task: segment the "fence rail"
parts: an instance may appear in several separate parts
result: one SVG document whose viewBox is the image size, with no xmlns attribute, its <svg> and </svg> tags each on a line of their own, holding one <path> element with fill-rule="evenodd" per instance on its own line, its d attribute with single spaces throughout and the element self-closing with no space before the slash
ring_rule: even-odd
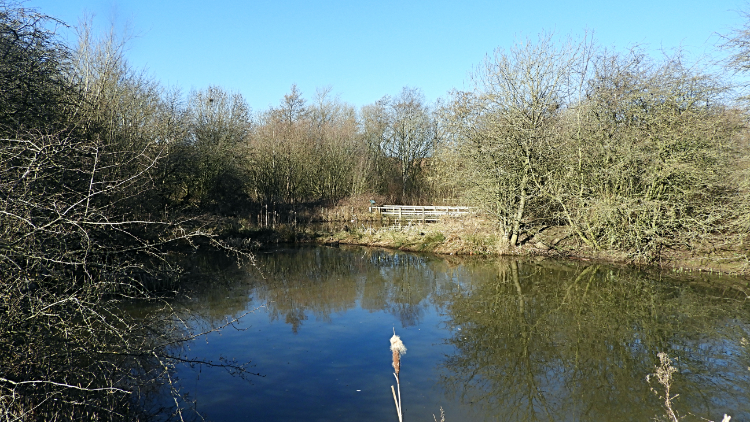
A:
<svg viewBox="0 0 750 422">
<path fill-rule="evenodd" d="M 467 215 L 475 212 L 471 207 L 459 206 L 418 206 L 396 205 L 384 205 L 382 206 L 373 206 L 369 208 L 370 213 L 377 213 L 389 217 L 395 217 L 399 219 L 419 219 L 425 221 L 436 221 L 441 217 L 457 217 Z"/>
</svg>

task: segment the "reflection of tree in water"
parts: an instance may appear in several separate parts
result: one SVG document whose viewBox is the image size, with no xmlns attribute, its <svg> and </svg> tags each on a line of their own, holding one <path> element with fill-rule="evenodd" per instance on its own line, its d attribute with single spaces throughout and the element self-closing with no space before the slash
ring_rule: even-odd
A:
<svg viewBox="0 0 750 422">
<path fill-rule="evenodd" d="M 439 259 L 430 259 L 411 254 L 355 248 L 348 249 L 320 248 L 301 248 L 259 257 L 259 265 L 265 274 L 265 279 L 255 281 L 255 290 L 259 299 L 268 303 L 269 313 L 272 319 L 282 319 L 292 326 L 292 330 L 296 333 L 309 313 L 319 320 L 329 320 L 332 314 L 354 308 L 358 302 L 361 308 L 373 312 L 384 311 L 396 316 L 404 327 L 417 324 L 429 303 L 429 297 L 435 292 L 436 284 L 441 277 L 442 271 L 437 271 L 434 267 L 442 265 Z"/>
<path fill-rule="evenodd" d="M 189 302 L 184 303 L 183 312 L 189 312 L 194 317 L 190 319 L 197 323 L 203 323 L 207 329 L 225 323 L 227 319 L 237 317 L 246 312 L 248 300 L 251 295 L 251 286 L 246 282 L 248 275 L 248 268 L 239 265 L 235 258 L 219 253 L 203 253 L 192 255 L 187 260 L 181 264 L 188 273 L 183 282 Z"/>
<path fill-rule="evenodd" d="M 255 281 L 255 290 L 259 299 L 267 302 L 269 314 L 272 320 L 282 319 L 291 326 L 296 334 L 309 312 L 320 320 L 328 320 L 331 314 L 348 310 L 355 306 L 357 296 L 356 285 L 350 280 L 351 274 L 356 273 L 358 264 L 352 257 L 343 256 L 334 250 L 323 248 L 305 248 L 284 251 L 265 256 L 260 258 L 260 265 L 265 275 L 265 279 Z"/>
<path fill-rule="evenodd" d="M 448 392 L 487 411 L 489 419 L 526 420 L 648 420 L 660 412 L 661 404 L 645 382 L 645 375 L 654 371 L 658 352 L 665 351 L 680 360 L 673 390 L 681 395 L 676 402 L 677 409 L 715 420 L 726 411 L 741 420 L 750 416 L 750 405 L 744 392 L 750 385 L 747 354 L 739 339 L 750 337 L 743 327 L 747 317 L 745 305 L 712 292 L 698 291 L 688 283 L 677 284 L 623 269 L 547 261 L 534 262 L 497 261 L 493 263 L 469 261 L 453 266 L 445 260 L 395 252 L 359 249 L 305 248 L 279 251 L 257 258 L 264 277 L 239 271 L 250 283 L 221 282 L 238 274 L 216 272 L 215 290 L 207 296 L 214 317 L 241 311 L 248 294 L 267 304 L 271 318 L 287 322 L 296 334 L 311 315 L 320 321 L 358 306 L 371 312 L 386 312 L 397 317 L 404 327 L 418 324 L 428 306 L 436 306 L 447 314 L 456 352 L 446 359 L 443 381 Z M 225 297 L 231 297 L 229 313 L 222 314 L 218 306 Z"/>
<path fill-rule="evenodd" d="M 125 300 L 121 297 L 99 297 L 96 301 L 82 299 L 79 292 L 72 288 L 57 291 L 37 290 L 32 298 L 25 298 L 27 307 L 18 307 L 22 312 L 12 316 L 6 307 L 0 321 L 0 379 L 3 383 L 0 393 L 0 420 L 112 420 L 166 421 L 171 420 L 198 420 L 201 416 L 190 410 L 194 405 L 179 391 L 175 368 L 188 359 L 191 363 L 222 367 L 240 376 L 246 375 L 241 363 L 207 361 L 190 356 L 186 343 L 203 331 L 185 322 L 199 310 L 198 319 L 206 324 L 205 332 L 217 327 L 235 312 L 233 300 L 219 307 L 212 306 L 228 296 L 227 292 L 236 287 L 236 270 L 217 271 L 202 260 L 209 255 L 190 255 L 189 260 L 196 265 L 185 268 L 195 273 L 195 280 L 180 280 L 194 290 L 195 301 L 161 294 L 160 290 L 145 291 L 152 299 Z M 44 312 L 33 312 L 34 301 L 49 303 Z M 167 281 L 155 280 L 153 285 L 173 286 Z M 245 309 L 247 300 L 242 300 L 239 309 Z M 42 323 L 37 322 L 42 315 L 47 320 Z M 247 291 L 247 286 L 237 288 Z"/>
<path fill-rule="evenodd" d="M 378 275 L 377 279 L 385 281 L 385 289 L 379 290 L 383 296 L 380 300 L 384 305 L 381 309 L 397 317 L 401 323 L 402 327 L 416 326 L 426 309 L 430 305 L 427 299 L 434 291 L 435 273 L 425 258 L 414 255 L 399 253 L 391 254 L 378 254 Z M 367 284 L 371 282 L 370 277 Z"/>
<path fill-rule="evenodd" d="M 726 411 L 740 420 L 747 417 L 750 406 L 745 394 L 736 393 L 748 389 L 747 355 L 739 340 L 750 336 L 742 331 L 746 310 L 738 301 L 721 298 L 713 292 L 698 292 L 687 283 L 677 284 L 622 269 L 557 262 L 467 261 L 454 266 L 445 260 L 395 252 L 362 249 L 298 248 L 257 257 L 263 276 L 241 270 L 215 271 L 208 295 L 198 295 L 210 305 L 210 313 L 218 323 L 244 309 L 249 294 L 268 304 L 270 317 L 288 323 L 296 334 L 311 315 L 320 321 L 355 307 L 395 315 L 404 327 L 418 324 L 428 306 L 436 306 L 448 315 L 456 352 L 446 359 L 444 381 L 447 391 L 486 410 L 490 419 L 525 420 L 650 420 L 662 406 L 645 381 L 645 375 L 654 371 L 657 352 L 666 351 L 678 360 L 679 371 L 672 390 L 681 395 L 676 402 L 677 409 L 715 420 Z M 220 303 L 228 297 L 230 305 L 223 314 Z M 231 282 L 234 276 L 246 278 L 250 283 Z"/>
<path fill-rule="evenodd" d="M 285 318 L 285 323 L 286 323 L 292 326 L 292 330 L 294 334 L 297 334 L 300 326 L 302 325 L 302 321 L 306 320 L 307 317 L 302 309 L 292 309 L 287 312 Z"/>
<path fill-rule="evenodd" d="M 748 391 L 747 360 L 728 358 L 728 352 L 739 353 L 743 322 L 734 322 L 731 318 L 748 315 L 741 302 L 721 299 L 708 299 L 686 286 L 677 287 L 664 281 L 652 281 L 635 273 L 592 266 L 584 268 L 545 263 L 537 264 L 500 261 L 496 275 L 487 281 L 476 281 L 465 289 L 447 293 L 442 298 L 447 301 L 456 352 L 446 359 L 444 382 L 448 390 L 467 402 L 476 403 L 487 410 L 488 419 L 523 420 L 648 420 L 659 412 L 660 404 L 643 378 L 654 369 L 657 351 L 666 351 L 678 358 L 680 372 L 673 389 L 684 397 L 677 405 L 697 415 L 715 418 L 726 412 L 742 417 L 749 416 L 750 404 L 745 394 L 738 394 L 736 389 Z"/>
</svg>

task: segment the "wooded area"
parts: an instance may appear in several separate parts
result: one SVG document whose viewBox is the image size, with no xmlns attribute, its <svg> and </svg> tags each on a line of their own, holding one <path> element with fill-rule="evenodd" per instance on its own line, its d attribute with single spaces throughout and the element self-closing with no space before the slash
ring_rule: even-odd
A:
<svg viewBox="0 0 750 422">
<path fill-rule="evenodd" d="M 165 87 L 127 64 L 123 41 L 113 34 L 98 39 L 86 24 L 79 28 L 79 44 L 64 45 L 54 30 L 64 24 L 35 11 L 0 1 L 0 270 L 4 278 L 0 286 L 0 355 L 17 357 L 0 363 L 0 414 L 20 419 L 70 418 L 83 414 L 105 420 L 124 418 L 137 390 L 147 388 L 131 374 L 148 373 L 164 381 L 170 361 L 165 348 L 180 338 L 179 328 L 155 332 L 117 312 L 118 300 L 159 297 L 180 270 L 168 258 L 169 252 L 201 242 L 238 253 L 187 221 L 201 215 L 252 217 L 263 207 L 319 207 L 357 196 L 395 204 L 442 205 L 445 199 L 480 208 L 495 221 L 509 250 L 517 246 L 524 232 L 546 225 L 566 226 L 584 245 L 597 250 L 619 250 L 645 261 L 656 260 L 665 249 L 692 249 L 708 236 L 724 236 L 745 253 L 750 221 L 750 175 L 746 96 L 730 75 L 747 71 L 750 54 L 750 28 L 741 28 L 724 39 L 732 57 L 720 67 L 692 64 L 679 54 L 656 58 L 637 48 L 624 52 L 604 50 L 589 39 L 564 39 L 546 34 L 489 55 L 473 74 L 474 89 L 451 92 L 446 100 L 429 105 L 419 89 L 409 88 L 358 109 L 336 97 L 331 88 L 320 89 L 308 100 L 294 85 L 275 108 L 253 112 L 241 95 L 215 86 L 185 94 Z M 79 377 L 48 369 L 80 365 L 85 360 L 90 367 Z M 49 338 L 67 344 L 63 352 L 50 350 Z M 123 357 L 118 365 L 105 363 L 104 355 Z M 93 334 L 93 326 L 108 331 L 107 339 Z M 47 398 L 37 403 L 36 397 L 43 388 Z"/>
<path fill-rule="evenodd" d="M 462 184 L 458 189 L 496 215 L 511 247 L 516 245 L 520 227 L 545 224 L 566 225 L 585 244 L 597 250 L 625 250 L 645 259 L 657 258 L 663 248 L 690 248 L 710 233 L 739 234 L 738 243 L 742 243 L 747 232 L 747 162 L 746 113 L 742 99 L 721 74 L 711 74 L 696 65 L 688 66 L 679 54 L 657 60 L 636 49 L 622 53 L 598 49 L 590 41 L 556 43 L 554 38 L 545 34 L 538 39 L 489 56 L 474 78 L 477 87 L 471 92 L 454 92 L 444 115 L 452 138 L 439 158 L 457 164 L 470 177 L 451 179 Z"/>
</svg>

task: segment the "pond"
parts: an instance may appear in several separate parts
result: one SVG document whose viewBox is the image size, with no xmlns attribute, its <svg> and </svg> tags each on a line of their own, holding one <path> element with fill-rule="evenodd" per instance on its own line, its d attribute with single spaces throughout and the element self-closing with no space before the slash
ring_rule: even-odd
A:
<svg viewBox="0 0 750 422">
<path fill-rule="evenodd" d="M 395 331 L 408 349 L 402 360 L 400 377 L 404 421 L 439 421 L 442 407 L 447 422 L 492 420 L 607 421 L 651 420 L 664 414 L 664 386 L 646 376 L 655 373 L 661 351 L 669 355 L 676 370 L 670 385 L 674 411 L 690 420 L 721 420 L 725 412 L 737 420 L 750 420 L 750 320 L 744 287 L 725 289 L 703 274 L 675 276 L 604 265 L 543 259 L 461 259 L 364 248 L 308 247 L 258 252 L 255 266 L 205 259 L 212 274 L 186 304 L 188 321 L 197 331 L 207 331 L 241 315 L 239 321 L 194 340 L 181 352 L 186 356 L 221 362 L 250 363 L 245 374 L 206 365 L 181 365 L 176 372 L 176 382 L 201 415 L 212 421 L 398 421 L 390 386 L 395 384 L 388 341 Z"/>
</svg>

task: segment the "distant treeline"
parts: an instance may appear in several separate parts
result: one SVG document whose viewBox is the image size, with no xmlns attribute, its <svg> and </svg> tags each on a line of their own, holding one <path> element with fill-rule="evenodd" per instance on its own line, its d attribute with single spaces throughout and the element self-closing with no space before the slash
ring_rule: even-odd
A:
<svg viewBox="0 0 750 422">
<path fill-rule="evenodd" d="M 24 227 L 40 209 L 78 211 L 90 216 L 95 210 L 108 218 L 116 215 L 139 219 L 201 213 L 245 216 L 264 205 L 334 204 L 351 196 L 395 203 L 434 203 L 449 200 L 479 206 L 496 220 L 510 247 L 517 244 L 524 231 L 536 225 L 565 224 L 585 244 L 597 249 L 622 249 L 652 256 L 664 247 L 688 246 L 710 232 L 746 232 L 750 222 L 748 215 L 746 112 L 741 92 L 725 75 L 745 70 L 748 32 L 741 28 L 724 39 L 731 60 L 704 68 L 679 54 L 654 58 L 638 48 L 623 52 L 603 50 L 589 39 L 571 40 L 545 34 L 488 56 L 472 75 L 473 89 L 453 92 L 435 104 L 427 104 L 419 89 L 409 88 L 358 109 L 335 96 L 330 88 L 320 89 L 306 100 L 294 84 L 276 107 L 253 112 L 241 95 L 215 86 L 185 94 L 168 88 L 126 64 L 123 42 L 113 35 L 96 40 L 87 24 L 78 29 L 79 43 L 66 46 L 50 29 L 58 22 L 30 11 L 4 5 L 0 111 L 2 194 L 7 217 Z M 13 208 L 24 202 L 29 209 Z"/>
</svg>

